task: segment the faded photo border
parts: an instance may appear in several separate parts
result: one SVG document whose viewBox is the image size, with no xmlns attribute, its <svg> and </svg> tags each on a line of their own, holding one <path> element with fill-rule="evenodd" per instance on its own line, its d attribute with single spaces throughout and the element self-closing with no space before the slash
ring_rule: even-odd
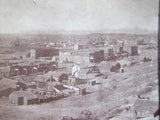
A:
<svg viewBox="0 0 160 120">
<path fill-rule="evenodd" d="M 94 120 L 158 120 L 160 113 L 160 23 L 160 4 L 159 0 L 77 0 L 64 0 L 60 1 L 54 0 L 0 0 L 0 119 L 5 120 Z"/>
</svg>

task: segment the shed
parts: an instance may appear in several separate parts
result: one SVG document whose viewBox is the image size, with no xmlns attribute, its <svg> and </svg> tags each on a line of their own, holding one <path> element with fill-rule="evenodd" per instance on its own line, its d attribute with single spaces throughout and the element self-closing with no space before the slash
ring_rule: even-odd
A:
<svg viewBox="0 0 160 120">
<path fill-rule="evenodd" d="M 10 104 L 22 105 L 37 104 L 38 102 L 37 96 L 34 94 L 28 91 L 16 91 L 14 92 L 9 95 L 9 101 L 12 103 Z"/>
<path fill-rule="evenodd" d="M 79 94 L 83 96 L 84 95 L 86 95 L 86 88 L 81 88 L 83 89 L 79 89 Z"/>
<path fill-rule="evenodd" d="M 131 54 L 132 56 L 137 55 L 138 55 L 138 47 L 136 46 L 131 46 Z"/>
</svg>

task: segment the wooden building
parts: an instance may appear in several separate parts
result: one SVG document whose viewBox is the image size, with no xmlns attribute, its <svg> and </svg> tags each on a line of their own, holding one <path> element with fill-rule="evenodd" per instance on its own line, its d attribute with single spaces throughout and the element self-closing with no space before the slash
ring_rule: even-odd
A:
<svg viewBox="0 0 160 120">
<path fill-rule="evenodd" d="M 34 54 L 36 54 L 36 58 L 43 57 L 48 57 L 59 56 L 59 50 L 58 49 L 48 48 L 38 48 L 40 49 L 36 49 L 36 53 Z"/>
<path fill-rule="evenodd" d="M 100 62 L 104 60 L 104 50 L 99 50 L 101 51 L 97 51 L 93 53 L 90 53 L 89 56 L 90 63 L 96 63 Z"/>
<path fill-rule="evenodd" d="M 136 46 L 131 46 L 131 54 L 132 56 L 137 55 L 138 55 L 138 47 Z"/>
<path fill-rule="evenodd" d="M 81 88 L 83 89 L 79 89 L 79 94 L 82 95 L 86 95 L 86 88 Z"/>
<path fill-rule="evenodd" d="M 9 95 L 9 102 L 10 100 L 11 104 L 20 105 L 24 105 L 37 104 L 38 103 L 38 99 L 36 95 L 28 91 L 16 91 L 12 93 Z"/>
<path fill-rule="evenodd" d="M 88 82 L 87 80 L 87 84 L 90 86 L 92 86 L 96 85 L 96 80 L 90 80 Z"/>
<path fill-rule="evenodd" d="M 2 78 L 4 79 L 0 80 L 0 97 L 6 96 L 7 97 L 8 97 L 10 93 L 11 93 L 17 89 L 17 81 L 12 79 L 6 78 Z"/>
</svg>

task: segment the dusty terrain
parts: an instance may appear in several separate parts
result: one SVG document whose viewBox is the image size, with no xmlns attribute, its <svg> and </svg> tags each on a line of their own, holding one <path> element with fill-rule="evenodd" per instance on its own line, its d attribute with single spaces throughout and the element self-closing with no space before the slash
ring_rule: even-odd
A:
<svg viewBox="0 0 160 120">
<path fill-rule="evenodd" d="M 79 96 L 72 96 L 55 101 L 52 101 L 48 103 L 43 103 L 38 105 L 18 106 L 10 104 L 8 98 L 0 98 L 0 119 L 3 120 L 61 120 L 63 116 L 70 116 L 76 118 L 80 116 L 81 112 L 85 110 L 89 110 L 92 114 L 91 115 L 93 120 L 109 120 L 113 119 L 122 120 L 134 120 L 135 113 L 134 108 L 134 103 L 138 96 L 140 95 L 152 101 L 158 101 L 158 70 L 157 55 L 158 55 L 156 45 L 154 49 L 147 49 L 142 46 L 141 48 L 141 52 L 140 56 L 130 57 L 126 59 L 131 59 L 130 62 L 132 62 L 132 58 L 138 63 L 131 66 L 129 65 L 124 68 L 125 73 L 110 73 L 110 66 L 115 63 L 105 61 L 97 65 L 100 67 L 101 72 L 108 75 L 108 79 L 103 79 L 100 77 L 96 79 L 101 83 L 94 86 L 88 87 L 87 90 L 89 94 L 83 96 L 77 95 Z M 142 62 L 144 56 L 152 58 L 152 62 Z M 148 115 L 147 119 L 151 119 L 153 115 Z M 158 107 L 158 102 L 157 103 L 157 108 L 155 108 L 155 112 Z"/>
</svg>

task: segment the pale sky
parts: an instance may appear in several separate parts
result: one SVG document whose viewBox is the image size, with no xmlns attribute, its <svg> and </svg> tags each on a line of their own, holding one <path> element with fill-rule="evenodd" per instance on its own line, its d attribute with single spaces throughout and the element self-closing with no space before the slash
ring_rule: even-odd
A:
<svg viewBox="0 0 160 120">
<path fill-rule="evenodd" d="M 50 33 L 48 34 L 57 33 L 70 33 L 101 32 L 105 32 L 109 33 L 113 32 L 128 33 L 157 33 L 158 27 L 158 0 L 35 0 L 36 2 L 35 4 L 32 0 L 0 0 L 0 33 L 11 33 L 15 34 L 28 33 L 32 34 L 41 33 Z"/>
</svg>

